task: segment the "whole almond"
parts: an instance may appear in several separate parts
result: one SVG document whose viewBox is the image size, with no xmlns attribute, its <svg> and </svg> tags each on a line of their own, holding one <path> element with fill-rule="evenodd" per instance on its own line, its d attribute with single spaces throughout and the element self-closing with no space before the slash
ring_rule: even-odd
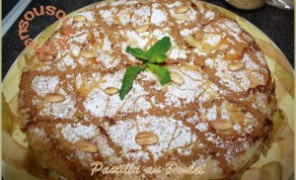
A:
<svg viewBox="0 0 296 180">
<path fill-rule="evenodd" d="M 89 142 L 84 140 L 79 140 L 81 141 L 76 142 L 76 144 L 75 144 L 79 150 L 86 152 L 93 153 L 98 152 L 98 150 L 97 146 L 96 146 L 93 144 Z"/>
<path fill-rule="evenodd" d="M 184 83 L 184 79 L 180 74 L 175 72 L 171 72 L 170 74 L 171 80 L 175 83 L 180 85 Z"/>
<path fill-rule="evenodd" d="M 40 55 L 39 57 L 40 61 L 50 61 L 54 60 L 54 56 L 47 54 L 43 54 L 45 55 Z"/>
<path fill-rule="evenodd" d="M 245 66 L 244 62 L 240 61 L 234 61 L 236 62 L 231 62 L 233 63 L 228 64 L 227 69 L 231 71 L 237 71 L 241 69 Z"/>
<path fill-rule="evenodd" d="M 199 45 L 200 48 L 202 52 L 208 53 L 207 54 L 212 52 L 215 48 L 210 44 L 205 42 L 201 42 Z"/>
<path fill-rule="evenodd" d="M 223 120 L 219 119 L 217 120 L 211 121 L 210 124 L 215 130 L 227 130 L 233 127 L 232 123 L 228 120 Z"/>
<path fill-rule="evenodd" d="M 139 26 L 135 28 L 136 32 L 140 33 L 143 32 L 147 31 L 149 28 L 149 26 L 147 25 L 141 25 L 143 26 Z"/>
<path fill-rule="evenodd" d="M 135 138 L 136 142 L 140 145 L 153 145 L 158 143 L 159 142 L 159 138 L 158 137 L 155 133 L 151 132 L 141 132 L 137 134 Z"/>
<path fill-rule="evenodd" d="M 96 51 L 89 50 L 87 51 L 83 51 L 81 52 L 81 56 L 85 57 L 86 58 L 93 58 L 99 55 L 98 54 Z"/>
<path fill-rule="evenodd" d="M 186 14 L 178 14 L 174 16 L 173 16 L 176 20 L 181 21 L 190 21 L 190 16 Z"/>
<path fill-rule="evenodd" d="M 203 32 L 202 31 L 198 31 L 195 35 L 196 36 L 194 36 L 196 40 L 202 40 L 203 36 Z"/>
<path fill-rule="evenodd" d="M 189 7 L 185 5 L 177 7 L 176 6 L 175 11 L 176 14 L 181 14 L 186 13 L 189 9 Z"/>
<path fill-rule="evenodd" d="M 251 82 L 250 88 L 253 88 L 259 85 L 260 83 L 259 79 L 254 75 L 252 73 L 249 77 L 249 79 Z"/>
<path fill-rule="evenodd" d="M 65 96 L 60 94 L 47 94 L 44 96 L 44 100 L 48 102 L 55 103 L 61 102 L 65 100 Z"/>
<path fill-rule="evenodd" d="M 187 44 L 192 47 L 197 47 L 198 44 L 196 40 L 192 35 L 189 35 L 184 38 L 184 39 Z"/>
<path fill-rule="evenodd" d="M 85 16 L 81 15 L 75 15 L 73 18 L 74 21 L 77 22 L 83 22 L 87 20 Z"/>
<path fill-rule="evenodd" d="M 104 89 L 104 92 L 107 94 L 111 95 L 115 94 L 119 92 L 119 89 L 114 87 L 107 87 L 108 88 Z"/>
</svg>

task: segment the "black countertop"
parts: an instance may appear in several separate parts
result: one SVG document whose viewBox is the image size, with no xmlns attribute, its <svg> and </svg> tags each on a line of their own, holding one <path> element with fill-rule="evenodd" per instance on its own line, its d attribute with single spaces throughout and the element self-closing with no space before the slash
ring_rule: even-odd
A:
<svg viewBox="0 0 296 180">
<path fill-rule="evenodd" d="M 293 67 L 294 65 L 294 12 L 292 11 L 281 10 L 276 8 L 272 6 L 267 5 L 259 10 L 251 12 L 246 12 L 234 9 L 229 6 L 221 0 L 208 0 L 206 1 L 222 7 L 228 9 L 246 19 L 255 25 L 270 37 L 279 47 L 284 53 L 287 57 Z M 23 19 L 26 12 L 31 10 L 35 7 L 39 11 L 41 6 L 45 6 L 52 5 L 65 12 L 69 13 L 85 6 L 99 1 L 97 0 L 55 0 L 39 1 L 33 0 L 12 26 L 2 39 L 2 77 L 4 78 L 10 67 L 21 52 L 25 47 L 24 42 L 20 38 L 18 34 L 19 28 L 19 22 Z M 46 15 L 44 16 L 40 16 L 31 21 L 28 28 L 28 33 L 31 38 L 35 37 L 50 25 L 58 19 L 54 16 L 50 16 Z"/>
</svg>

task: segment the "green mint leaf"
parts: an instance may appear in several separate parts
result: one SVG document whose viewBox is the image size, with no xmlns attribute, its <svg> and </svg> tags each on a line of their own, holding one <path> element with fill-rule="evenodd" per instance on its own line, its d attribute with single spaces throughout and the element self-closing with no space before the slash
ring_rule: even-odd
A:
<svg viewBox="0 0 296 180">
<path fill-rule="evenodd" d="M 167 57 L 165 54 L 160 54 L 155 57 L 157 63 L 161 63 L 165 62 L 165 61 Z"/>
<path fill-rule="evenodd" d="M 133 48 L 129 46 L 126 48 L 126 53 L 128 53 L 142 60 L 148 60 L 148 57 L 146 52 L 139 48 Z"/>
<path fill-rule="evenodd" d="M 152 64 L 148 64 L 149 69 L 158 76 L 159 82 L 160 80 L 161 85 L 164 85 L 170 82 L 171 81 L 169 71 L 164 67 L 163 67 L 156 65 Z"/>
<path fill-rule="evenodd" d="M 121 88 L 119 92 L 120 99 L 123 100 L 124 98 L 128 93 L 131 89 L 133 85 L 133 83 L 136 77 L 143 69 L 141 67 L 137 66 L 133 66 L 131 67 L 130 67 L 126 70 L 123 80 Z"/>
<path fill-rule="evenodd" d="M 171 46 L 171 42 L 169 37 L 163 37 L 162 39 L 157 42 L 146 52 L 143 50 L 139 48 L 133 48 L 129 46 L 126 49 L 126 53 L 128 53 L 143 61 L 143 62 L 140 68 L 140 66 L 133 66 L 128 68 L 125 73 L 120 91 L 119 92 L 120 99 L 123 100 L 124 98 L 132 88 L 134 80 L 139 73 L 147 68 L 147 65 L 151 71 L 157 75 L 161 85 L 165 85 L 171 81 L 169 71 L 164 67 L 162 67 L 155 64 L 160 63 L 164 63 L 167 58 L 167 56 L 165 55 L 170 48 Z"/>
<path fill-rule="evenodd" d="M 164 55 L 170 48 L 171 46 L 171 42 L 169 37 L 164 37 L 156 43 L 151 47 L 150 48 L 147 52 L 147 55 L 149 62 L 154 63 L 156 62 L 156 57 L 160 55 Z"/>
</svg>

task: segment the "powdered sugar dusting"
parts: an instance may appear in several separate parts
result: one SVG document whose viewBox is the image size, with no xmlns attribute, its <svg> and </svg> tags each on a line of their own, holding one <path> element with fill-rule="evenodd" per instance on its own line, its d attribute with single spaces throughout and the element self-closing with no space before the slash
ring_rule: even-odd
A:
<svg viewBox="0 0 296 180">
<path fill-rule="evenodd" d="M 84 103 L 83 104 L 86 110 L 90 112 L 93 116 L 98 117 L 102 117 L 106 114 L 105 113 L 107 106 L 108 100 L 108 96 L 106 93 L 99 89 L 94 89 L 88 96 Z"/>
<path fill-rule="evenodd" d="M 171 69 L 171 72 L 176 72 L 180 74 L 184 79 L 184 84 L 183 84 L 180 86 L 176 84 L 172 84 L 171 86 L 168 86 L 168 90 L 165 95 L 166 99 L 166 105 L 177 107 L 182 105 L 182 100 L 184 104 L 194 102 L 196 96 L 198 96 L 201 92 L 201 88 L 200 88 L 203 84 L 201 80 L 199 81 L 194 81 L 192 78 L 192 77 L 198 80 L 201 76 L 197 73 L 199 72 L 191 72 L 191 77 L 185 75 L 176 69 Z"/>
<path fill-rule="evenodd" d="M 41 96 L 43 96 L 49 93 L 54 93 L 57 86 L 59 82 L 59 77 L 55 76 L 38 76 L 34 78 L 32 82 L 32 87 L 37 94 Z"/>
<path fill-rule="evenodd" d="M 197 129 L 201 132 L 204 132 L 208 130 L 208 124 L 206 123 L 199 123 L 194 127 Z"/>
<path fill-rule="evenodd" d="M 155 161 L 159 159 L 163 155 L 164 151 L 175 149 L 181 148 L 187 144 L 195 141 L 197 137 L 194 135 L 192 135 L 190 129 L 187 127 L 183 126 L 182 122 L 176 120 L 171 118 L 161 117 L 138 117 L 136 118 L 137 126 L 135 126 L 135 120 L 130 120 L 120 121 L 115 125 L 107 128 L 107 132 L 112 135 L 112 140 L 118 145 L 122 146 L 122 154 L 127 157 L 134 159 L 135 161 L 144 160 L 144 161 L 148 160 L 148 156 L 145 156 L 145 152 L 142 152 L 141 147 L 136 143 L 135 138 L 136 134 L 143 131 L 152 132 L 156 134 L 159 138 L 160 142 L 156 145 L 149 146 L 148 148 L 152 155 Z M 133 148 L 137 153 L 130 152 Z M 129 133 L 125 133 L 128 129 Z"/>
<path fill-rule="evenodd" d="M 74 143 L 78 141 L 82 138 L 86 139 L 90 139 L 94 137 L 97 133 L 97 128 L 93 125 L 92 124 L 87 126 L 83 125 L 80 123 L 77 124 L 72 127 L 71 124 L 64 125 L 60 123 L 59 122 L 56 126 L 57 129 L 61 129 L 61 133 L 63 137 L 67 140 L 72 143 Z"/>
<path fill-rule="evenodd" d="M 60 71 L 66 71 L 67 68 L 72 69 L 74 69 L 75 68 L 77 64 L 75 63 L 73 58 L 70 56 L 68 55 L 66 56 L 57 63 L 56 66 Z"/>
<path fill-rule="evenodd" d="M 56 119 L 72 119 L 76 111 L 75 104 L 76 104 L 74 98 L 68 95 L 66 95 L 65 100 L 61 102 L 57 103 L 55 103 L 45 102 L 42 110 L 40 113 L 41 116 L 52 116 Z"/>
<path fill-rule="evenodd" d="M 156 3 L 154 4 L 153 5 L 151 19 L 151 23 L 155 24 L 155 25 L 159 26 L 168 19 L 167 18 L 167 17 L 165 12 L 159 9 L 158 10 L 159 4 Z"/>
</svg>

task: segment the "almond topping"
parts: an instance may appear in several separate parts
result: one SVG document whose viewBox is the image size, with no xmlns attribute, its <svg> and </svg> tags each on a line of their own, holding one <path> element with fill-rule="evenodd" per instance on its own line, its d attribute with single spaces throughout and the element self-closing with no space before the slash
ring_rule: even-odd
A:
<svg viewBox="0 0 296 180">
<path fill-rule="evenodd" d="M 195 35 L 196 36 L 194 36 L 196 40 L 202 40 L 203 36 L 203 32 L 202 31 L 198 31 Z"/>
<path fill-rule="evenodd" d="M 189 46 L 193 47 L 197 47 L 198 43 L 197 42 L 192 35 L 189 35 L 185 37 L 185 41 Z"/>
<path fill-rule="evenodd" d="M 214 49 L 214 47 L 210 44 L 205 42 L 201 42 L 199 46 L 202 51 L 208 54 L 209 53 L 211 53 Z"/>
<path fill-rule="evenodd" d="M 174 16 L 175 19 L 179 21 L 189 21 L 190 20 L 190 16 L 187 14 L 178 14 Z"/>
<path fill-rule="evenodd" d="M 142 145 L 150 145 L 157 144 L 159 142 L 159 138 L 158 137 L 155 133 L 151 132 L 141 132 L 136 135 L 135 140 L 136 140 L 137 144 Z"/>
<path fill-rule="evenodd" d="M 184 83 L 184 81 L 183 77 L 179 74 L 175 72 L 171 72 L 170 74 L 171 80 L 175 83 L 180 85 Z"/>
<path fill-rule="evenodd" d="M 44 100 L 48 102 L 56 103 L 61 102 L 65 100 L 65 97 L 63 95 L 59 94 L 48 94 L 44 96 Z"/>
<path fill-rule="evenodd" d="M 147 25 L 141 25 L 143 26 L 139 26 L 135 28 L 136 32 L 140 33 L 143 32 L 147 31 L 149 28 L 149 26 Z"/>
<path fill-rule="evenodd" d="M 95 51 L 90 50 L 88 51 L 82 51 L 81 54 L 83 57 L 88 58 L 93 58 L 97 56 L 99 54 Z"/>
<path fill-rule="evenodd" d="M 180 6 L 175 8 L 175 13 L 177 14 L 181 14 L 186 13 L 189 9 L 189 7 L 185 5 L 184 6 Z"/>
<path fill-rule="evenodd" d="M 52 55 L 46 54 L 44 55 L 39 55 L 39 59 L 42 61 L 50 61 L 54 60 L 54 57 Z"/>
<path fill-rule="evenodd" d="M 94 43 L 93 46 L 96 50 L 98 50 L 102 48 L 100 44 L 96 43 Z"/>
<path fill-rule="evenodd" d="M 96 146 L 93 144 L 87 141 L 81 140 L 75 143 L 77 144 L 75 144 L 78 148 L 78 149 L 85 152 L 93 153 L 98 152 L 98 150 L 97 146 Z"/>
<path fill-rule="evenodd" d="M 210 124 L 215 130 L 227 130 L 233 127 L 232 123 L 228 120 L 220 120 L 222 119 L 219 120 L 211 121 Z"/>
<path fill-rule="evenodd" d="M 119 89 L 114 87 L 107 87 L 104 91 L 105 93 L 111 95 L 115 94 L 119 92 Z"/>
<path fill-rule="evenodd" d="M 87 20 L 85 16 L 81 15 L 75 15 L 73 18 L 74 21 L 77 22 L 83 22 Z"/>
<path fill-rule="evenodd" d="M 240 61 L 236 61 L 234 62 L 233 62 L 229 64 L 228 63 L 227 69 L 231 71 L 236 71 L 241 69 L 246 65 L 242 62 Z"/>
<path fill-rule="evenodd" d="M 253 88 L 259 85 L 260 83 L 259 79 L 254 75 L 252 73 L 249 77 L 249 79 L 251 82 L 250 88 Z"/>
</svg>

